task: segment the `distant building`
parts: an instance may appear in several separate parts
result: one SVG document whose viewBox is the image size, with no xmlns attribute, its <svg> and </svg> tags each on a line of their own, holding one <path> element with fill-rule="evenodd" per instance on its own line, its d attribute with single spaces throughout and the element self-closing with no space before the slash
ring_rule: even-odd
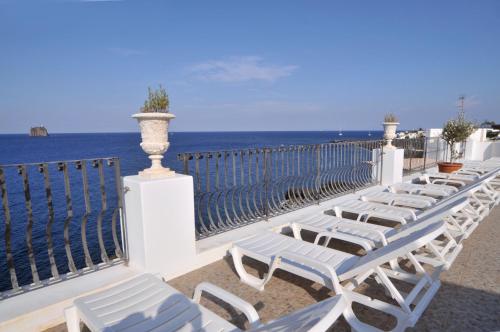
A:
<svg viewBox="0 0 500 332">
<path fill-rule="evenodd" d="M 400 139 L 408 139 L 421 138 L 425 136 L 425 134 L 424 130 L 420 128 L 421 129 L 401 132 L 397 133 L 397 138 Z"/>
<path fill-rule="evenodd" d="M 38 137 L 43 136 L 41 137 L 48 136 L 48 132 L 46 128 L 42 125 L 41 126 L 35 127 L 31 127 L 30 132 L 30 136 L 34 137 Z"/>
</svg>

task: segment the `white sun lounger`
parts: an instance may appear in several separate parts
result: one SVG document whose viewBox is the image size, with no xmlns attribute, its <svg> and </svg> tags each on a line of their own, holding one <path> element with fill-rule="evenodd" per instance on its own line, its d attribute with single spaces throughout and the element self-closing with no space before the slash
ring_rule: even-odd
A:
<svg viewBox="0 0 500 332">
<path fill-rule="evenodd" d="M 361 221 L 366 221 L 372 218 L 378 218 L 396 222 L 401 224 L 405 224 L 410 221 L 413 221 L 417 219 L 416 213 L 413 209 L 400 207 L 390 206 L 383 204 L 358 200 L 353 198 L 337 204 L 332 208 L 336 216 L 342 218 L 345 212 L 358 215 L 356 220 Z"/>
<path fill-rule="evenodd" d="M 421 195 L 436 197 L 446 197 L 458 192 L 458 189 L 455 187 L 446 185 L 428 184 L 398 183 L 400 184 L 395 184 L 388 187 L 389 191 L 396 193 L 403 193 Z"/>
<path fill-rule="evenodd" d="M 406 207 L 420 209 L 425 209 L 430 207 L 438 201 L 436 199 L 428 196 L 424 196 L 407 194 L 399 194 L 388 192 L 382 191 L 377 192 L 373 192 L 363 195 L 359 198 L 363 201 L 379 203 L 388 204 L 386 205 L 395 206 Z"/>
<path fill-rule="evenodd" d="M 199 304 L 202 293 L 208 293 L 231 305 L 242 312 L 250 322 L 250 331 L 326 331 L 347 308 L 347 303 L 342 295 L 337 295 L 281 318 L 264 324 L 260 322 L 258 314 L 252 305 L 224 290 L 209 283 L 202 283 L 197 286 L 192 300 L 157 278 L 150 274 L 143 274 L 104 291 L 74 300 L 74 306 L 65 310 L 68 332 L 75 332 L 80 331 L 80 320 L 93 332 L 108 332 L 122 331 L 133 332 L 160 331 L 164 332 L 171 331 L 218 331 L 241 331 L 237 327 L 205 308 Z"/>
<path fill-rule="evenodd" d="M 317 233 L 314 243 L 319 244 L 323 238 L 323 245 L 327 246 L 331 240 L 336 239 L 356 244 L 362 247 L 367 251 L 386 245 L 395 239 L 426 226 L 434 220 L 428 216 L 424 216 L 399 228 L 394 228 L 335 217 L 327 214 L 320 214 L 292 222 L 291 226 L 295 239 L 302 239 L 301 231 L 305 230 Z M 420 249 L 416 256 L 418 260 L 421 256 L 421 261 L 435 266 L 444 265 L 445 270 L 450 267 L 462 249 L 461 240 L 465 239 L 478 226 L 472 218 L 464 219 L 460 213 L 468 203 L 468 198 L 459 198 L 441 207 L 436 207 L 432 217 L 447 220 L 448 229 L 442 235 L 441 239 L 428 244 L 426 247 Z"/>
<path fill-rule="evenodd" d="M 489 210 L 500 203 L 500 195 L 490 183 L 495 180 L 497 169 L 481 176 L 476 175 L 464 174 L 442 173 L 433 173 L 425 174 L 419 177 L 419 180 L 429 184 L 443 184 L 447 185 L 452 184 L 457 184 L 461 186 L 460 190 L 469 190 L 477 200 L 481 201 L 481 205 L 486 205 L 489 213 Z M 471 190 L 469 187 L 475 188 Z"/>
<path fill-rule="evenodd" d="M 432 276 L 427 273 L 412 253 L 442 234 L 445 230 L 446 226 L 443 221 L 438 221 L 405 237 L 398 239 L 379 249 L 369 252 L 364 256 L 360 257 L 329 248 L 316 245 L 269 231 L 256 234 L 246 239 L 236 242 L 230 250 L 236 270 L 242 282 L 263 291 L 265 284 L 271 279 L 275 269 L 281 269 L 323 285 L 346 297 L 348 303 L 356 302 L 389 314 L 395 316 L 397 320 L 397 325 L 393 331 L 402 331 L 407 327 L 414 325 L 433 297 L 440 285 L 438 278 L 441 268 L 436 268 Z M 373 274 L 378 283 L 384 287 L 395 301 L 397 305 L 369 297 L 354 291 L 360 285 Z M 267 264 L 269 268 L 267 275 L 261 279 L 247 273 L 241 260 L 244 256 L 248 257 Z M 415 268 L 416 274 L 403 271 L 394 271 L 383 267 L 387 262 L 395 261 L 398 257 L 407 258 Z M 343 316 L 351 318 L 349 323 L 354 330 L 361 331 L 373 329 L 357 319 L 350 305 Z M 397 279 L 413 286 L 410 292 L 405 295 L 397 288 L 401 284 L 394 284 L 390 279 Z M 342 286 L 339 282 L 346 282 Z"/>
<path fill-rule="evenodd" d="M 478 181 L 478 177 L 474 175 L 457 174 L 447 173 L 427 173 L 429 174 L 424 174 L 418 177 L 418 180 L 426 184 L 432 184 L 457 186 L 461 187 L 473 182 Z"/>
</svg>

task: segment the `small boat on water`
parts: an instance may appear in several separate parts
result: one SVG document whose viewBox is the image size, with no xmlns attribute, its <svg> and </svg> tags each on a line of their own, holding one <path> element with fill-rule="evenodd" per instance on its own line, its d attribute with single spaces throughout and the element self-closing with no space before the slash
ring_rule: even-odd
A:
<svg viewBox="0 0 500 332">
<path fill-rule="evenodd" d="M 339 131 L 338 135 L 341 136 L 343 136 L 342 130 L 339 130 Z"/>
</svg>

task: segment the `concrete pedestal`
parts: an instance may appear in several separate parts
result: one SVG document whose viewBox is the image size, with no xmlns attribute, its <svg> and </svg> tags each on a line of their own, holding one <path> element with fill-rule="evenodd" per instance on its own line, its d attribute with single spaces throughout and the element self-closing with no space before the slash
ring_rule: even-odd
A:
<svg viewBox="0 0 500 332">
<path fill-rule="evenodd" d="M 157 273 L 168 279 L 186 272 L 190 270 L 196 255 L 193 180 L 191 176 L 176 174 L 170 177 L 159 179 L 145 179 L 138 176 L 128 176 L 123 179 L 126 192 L 124 196 L 125 206 L 127 242 L 130 266 L 146 272 Z"/>
<path fill-rule="evenodd" d="M 373 175 L 374 179 L 378 180 L 380 184 L 385 185 L 390 185 L 402 182 L 403 178 L 404 154 L 404 149 L 374 149 L 372 154 L 373 156 L 373 161 L 374 165 L 373 170 Z"/>
</svg>

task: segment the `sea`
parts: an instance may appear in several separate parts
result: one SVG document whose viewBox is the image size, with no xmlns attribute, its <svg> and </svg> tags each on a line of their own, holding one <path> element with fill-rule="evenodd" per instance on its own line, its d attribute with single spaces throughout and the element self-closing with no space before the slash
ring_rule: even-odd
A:
<svg viewBox="0 0 500 332">
<path fill-rule="evenodd" d="M 11 224 L 7 227 L 4 203 L 0 205 L 0 292 L 11 289 L 12 266 L 19 285 L 28 285 L 34 282 L 32 275 L 34 265 L 40 280 L 45 280 L 51 277 L 54 268 L 50 265 L 48 236 L 50 232 L 55 262 L 58 272 L 62 275 L 68 271 L 67 246 L 63 235 L 65 223 L 69 230 L 70 250 L 76 267 L 80 269 L 86 266 L 83 248 L 82 226 L 84 217 L 88 219 L 85 228 L 87 241 L 91 258 L 95 264 L 103 259 L 98 240 L 98 219 L 103 218 L 102 230 L 106 254 L 112 259 L 115 254 L 111 226 L 113 214 L 117 207 L 116 185 L 112 167 L 105 167 L 103 173 L 105 177 L 106 209 L 102 212 L 102 193 L 97 169 L 89 168 L 88 173 L 91 212 L 86 214 L 81 172 L 74 167 L 74 163 L 69 163 L 69 191 L 71 195 L 72 216 L 68 216 L 66 189 L 62 173 L 56 169 L 56 163 L 49 170 L 52 201 L 48 205 L 46 183 L 38 165 L 27 167 L 29 198 L 25 193 L 25 185 L 17 167 L 3 167 L 5 165 L 114 157 L 120 158 L 121 176 L 132 175 L 149 166 L 150 161 L 140 147 L 140 133 L 88 133 L 84 134 L 52 134 L 47 137 L 30 137 L 26 134 L 0 135 L 0 166 L 4 171 L 8 200 L 7 206 L 10 213 Z M 176 155 L 185 152 L 203 152 L 238 149 L 271 147 L 304 144 L 328 143 L 333 141 L 374 140 L 382 138 L 383 131 L 343 131 L 341 136 L 338 131 L 278 131 L 270 132 L 169 132 L 170 145 L 162 164 L 178 172 L 182 172 L 182 165 Z M 7 247 L 12 255 L 10 262 L 7 258 Z M 27 246 L 28 241 L 32 244 L 32 250 Z"/>
<path fill-rule="evenodd" d="M 140 133 L 86 133 L 82 134 L 52 134 L 47 137 L 30 137 L 24 134 L 0 135 L 0 165 L 5 164 L 69 160 L 104 157 L 117 157 L 121 160 L 122 176 L 135 174 L 140 170 L 149 166 L 150 162 L 146 155 L 140 148 Z M 174 132 L 169 134 L 170 146 L 162 163 L 180 172 L 182 164 L 177 160 L 177 154 L 184 152 L 200 152 L 252 148 L 273 147 L 283 145 L 310 144 L 326 143 L 333 141 L 378 139 L 383 137 L 383 131 L 345 131 L 341 132 L 335 131 L 274 131 L 264 132 Z"/>
</svg>

